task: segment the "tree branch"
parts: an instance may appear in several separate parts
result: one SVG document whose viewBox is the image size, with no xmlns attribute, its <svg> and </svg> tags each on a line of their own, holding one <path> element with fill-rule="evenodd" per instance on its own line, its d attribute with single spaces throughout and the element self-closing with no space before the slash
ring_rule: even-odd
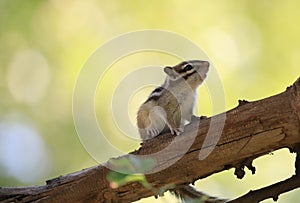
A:
<svg viewBox="0 0 300 203">
<path fill-rule="evenodd" d="M 285 180 L 263 188 L 257 190 L 251 191 L 244 195 L 236 199 L 229 202 L 227 203 L 241 203 L 239 202 L 248 203 L 252 203 L 259 202 L 266 199 L 271 198 L 275 201 L 277 201 L 279 197 L 279 195 L 295 189 L 300 187 L 300 178 L 299 171 L 300 167 L 299 163 L 300 159 L 300 145 L 298 144 L 290 150 L 293 152 L 296 152 L 297 154 L 295 162 L 295 173 L 297 173 L 290 178 Z"/>
<path fill-rule="evenodd" d="M 275 150 L 287 147 L 291 148 L 300 142 L 300 78 L 295 83 L 284 92 L 280 94 L 261 100 L 253 102 L 241 102 L 238 107 L 226 112 L 226 120 L 224 129 L 220 131 L 222 134 L 217 144 L 211 154 L 205 160 L 199 160 L 199 152 L 203 149 L 208 149 L 212 147 L 211 145 L 202 146 L 210 126 L 212 119 L 218 120 L 222 115 L 217 115 L 213 117 L 202 119 L 199 125 L 197 120 L 186 126 L 184 134 L 178 137 L 180 143 L 184 143 L 193 138 L 193 133 L 197 132 L 197 136 L 187 153 L 182 154 L 180 144 L 162 157 L 154 157 L 157 164 L 153 169 L 154 170 L 164 165 L 170 164 L 170 167 L 155 173 L 150 173 L 146 175 L 148 182 L 156 190 L 149 190 L 140 183 L 134 182 L 126 184 L 116 189 L 110 188 L 109 183 L 106 178 L 111 171 L 104 166 L 100 165 L 78 172 L 59 177 L 52 180 L 47 181 L 46 185 L 37 187 L 3 188 L 0 189 L 0 201 L 4 203 L 13 201 L 24 202 L 30 202 L 34 201 L 43 202 L 131 202 L 146 197 L 157 195 L 156 193 L 159 189 L 168 185 L 178 185 L 190 183 L 218 172 L 234 167 L 241 178 L 243 175 L 243 166 L 250 167 L 251 171 L 255 173 L 255 169 L 251 164 L 253 159 Z M 152 154 L 160 151 L 170 144 L 174 140 L 174 136 L 167 134 L 163 134 L 143 144 L 140 149 L 130 154 L 139 155 Z M 282 189 L 274 189 L 273 197 L 294 187 L 299 187 L 299 177 L 292 177 L 292 178 L 268 187 L 271 188 L 284 188 Z M 180 160 L 173 164 L 171 164 L 179 156 L 183 156 Z M 264 189 L 262 192 L 250 192 L 250 196 L 256 193 L 264 193 Z M 211 137 L 211 139 L 217 139 L 217 137 Z M 212 126 L 213 130 L 217 129 Z M 218 132 L 214 132 L 215 136 Z"/>
<path fill-rule="evenodd" d="M 259 202 L 266 199 L 271 198 L 275 201 L 277 201 L 280 194 L 293 190 L 300 187 L 300 176 L 295 175 L 290 178 L 285 180 L 266 187 L 256 190 L 251 191 L 244 195 L 234 200 L 227 202 L 230 203 L 254 203 Z"/>
</svg>

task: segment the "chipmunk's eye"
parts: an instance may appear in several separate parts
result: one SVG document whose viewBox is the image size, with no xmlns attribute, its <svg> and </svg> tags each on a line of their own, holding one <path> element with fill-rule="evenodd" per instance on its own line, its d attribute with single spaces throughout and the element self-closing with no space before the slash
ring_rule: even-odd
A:
<svg viewBox="0 0 300 203">
<path fill-rule="evenodd" d="M 185 72 L 189 71 L 193 69 L 193 66 L 189 64 L 187 64 L 186 66 L 185 64 L 183 71 L 184 69 L 184 73 Z"/>
</svg>

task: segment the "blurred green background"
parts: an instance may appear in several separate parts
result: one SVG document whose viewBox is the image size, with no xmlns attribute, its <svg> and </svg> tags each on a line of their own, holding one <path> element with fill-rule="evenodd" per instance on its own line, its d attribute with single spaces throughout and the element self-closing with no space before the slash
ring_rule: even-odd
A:
<svg viewBox="0 0 300 203">
<path fill-rule="evenodd" d="M 0 0 L 0 186 L 18 186 L 44 184 L 44 180 L 79 170 L 98 164 L 89 155 L 81 144 L 75 130 L 72 115 L 72 95 L 77 75 L 87 59 L 97 48 L 110 39 L 127 32 L 144 29 L 158 29 L 170 31 L 186 37 L 198 45 L 205 51 L 220 74 L 226 94 L 226 110 L 236 107 L 238 98 L 251 101 L 261 99 L 283 91 L 300 76 L 300 25 L 300 2 L 296 0 L 280 1 L 263 0 L 257 1 L 236 0 L 228 1 L 215 0 L 209 1 L 157 1 L 141 1 L 125 0 L 121 1 L 73 0 Z M 243 180 L 236 180 L 232 169 L 197 182 L 196 186 L 201 190 L 220 197 L 233 198 L 245 193 L 252 189 L 256 189 L 289 177 L 293 174 L 293 170 L 295 156 L 286 150 L 281 150 L 254 161 L 258 174 L 251 176 L 249 171 Z M 137 67 L 134 62 L 145 58 L 162 66 L 167 61 L 172 65 L 180 61 L 150 54 L 145 57 L 137 55 L 124 62 L 130 68 L 120 73 L 117 68 L 115 72 L 108 73 L 113 80 L 104 85 L 104 95 L 95 94 L 99 123 L 107 107 L 100 99 L 111 93 L 111 86 L 128 71 Z M 281 196 L 278 202 L 297 202 L 300 195 L 299 189 Z M 133 124 L 136 111 L 141 103 L 134 101 L 127 106 Z M 125 145 L 124 151 L 131 151 L 138 147 L 138 143 L 126 145 L 121 138 L 114 139 L 115 145 Z M 211 116 L 209 102 L 199 102 L 202 114 Z M 113 133 L 118 131 L 111 121 L 102 120 L 107 131 Z M 157 202 L 175 202 L 168 194 L 163 198 L 159 198 Z M 145 99 L 151 88 L 138 95 L 138 101 Z M 154 202 L 152 197 L 139 202 Z"/>
</svg>

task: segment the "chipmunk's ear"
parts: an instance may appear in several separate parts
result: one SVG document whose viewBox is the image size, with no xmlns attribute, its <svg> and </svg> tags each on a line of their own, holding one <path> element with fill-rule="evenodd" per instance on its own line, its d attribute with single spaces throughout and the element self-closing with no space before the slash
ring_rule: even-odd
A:
<svg viewBox="0 0 300 203">
<path fill-rule="evenodd" d="M 178 73 L 176 73 L 172 67 L 167 66 L 164 68 L 164 72 L 169 76 L 171 80 L 174 80 L 178 79 L 179 76 Z"/>
</svg>

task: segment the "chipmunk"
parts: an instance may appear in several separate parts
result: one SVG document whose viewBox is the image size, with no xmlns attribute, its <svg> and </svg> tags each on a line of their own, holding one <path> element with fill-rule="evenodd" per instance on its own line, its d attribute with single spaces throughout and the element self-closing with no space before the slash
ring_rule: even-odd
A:
<svg viewBox="0 0 300 203">
<path fill-rule="evenodd" d="M 163 69 L 167 76 L 163 84 L 163 85 L 157 88 L 151 93 L 146 101 L 140 107 L 137 114 L 137 124 L 140 135 L 143 141 L 153 138 L 161 133 L 169 131 L 173 134 L 178 135 L 184 131 L 184 124 L 191 122 L 196 98 L 196 90 L 203 82 L 209 70 L 209 62 L 198 60 L 183 61 L 177 65 L 172 67 L 168 66 Z M 184 202 L 225 202 L 225 200 L 221 200 L 208 196 L 192 187 L 188 185 L 183 185 L 181 186 L 177 186 L 173 189 L 169 191 Z"/>
<path fill-rule="evenodd" d="M 209 62 L 197 60 L 183 61 L 177 65 L 172 67 L 168 66 L 164 68 L 164 72 L 168 75 L 167 76 L 163 85 L 155 89 L 141 106 L 138 111 L 137 116 L 137 124 L 140 135 L 143 141 L 154 137 L 163 132 L 170 130 L 171 133 L 178 135 L 183 132 L 184 123 L 190 122 L 193 115 L 193 110 L 196 98 L 196 91 L 199 85 L 201 85 L 205 78 L 209 69 Z"/>
</svg>

